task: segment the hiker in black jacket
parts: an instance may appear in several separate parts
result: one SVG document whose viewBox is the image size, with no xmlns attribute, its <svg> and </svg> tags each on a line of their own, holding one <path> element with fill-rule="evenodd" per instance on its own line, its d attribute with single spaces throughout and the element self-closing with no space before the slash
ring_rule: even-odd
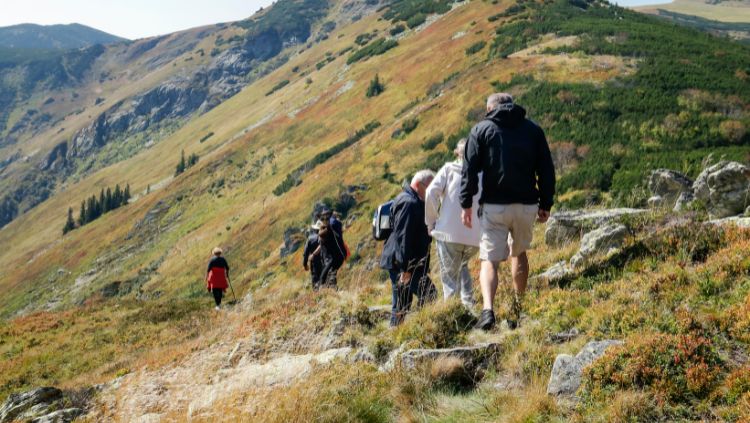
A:
<svg viewBox="0 0 750 423">
<path fill-rule="evenodd" d="M 311 271 L 312 287 L 315 290 L 319 289 L 321 281 L 322 264 L 321 255 L 313 255 L 320 244 L 318 232 L 320 228 L 321 222 L 317 221 L 312 227 L 306 242 L 303 255 L 303 266 L 306 271 Z"/>
<path fill-rule="evenodd" d="M 464 225 L 471 228 L 473 224 L 480 224 L 482 229 L 480 248 L 481 269 L 480 280 L 483 299 L 483 311 L 477 326 L 486 330 L 491 328 L 495 322 L 493 303 L 498 284 L 497 275 L 498 264 L 510 255 L 515 293 L 509 325 L 515 329 L 520 318 L 522 297 L 525 291 L 528 277 L 528 259 L 525 251 L 531 247 L 534 220 L 544 224 L 549 217 L 555 190 L 555 172 L 548 144 L 542 129 L 526 117 L 526 110 L 515 104 L 510 94 L 498 93 L 488 97 L 486 118 L 472 128 L 466 148 L 462 176 L 460 199 Z M 478 191 L 478 174 L 483 172 L 480 205 L 476 215 L 472 207 L 472 198 Z M 473 216 L 478 216 L 482 222 L 474 223 Z"/>
<path fill-rule="evenodd" d="M 323 265 L 320 278 L 321 286 L 326 286 L 337 289 L 337 273 L 347 258 L 346 249 L 343 239 L 335 229 L 333 229 L 329 222 L 325 221 L 320 222 L 320 228 L 318 233 L 319 239 L 319 246 L 312 255 L 316 257 L 321 257 Z"/>
<path fill-rule="evenodd" d="M 437 292 L 429 277 L 429 266 L 431 239 L 425 224 L 425 191 L 434 177 L 434 172 L 425 169 L 415 174 L 409 186 L 405 186 L 403 191 L 395 199 L 391 210 L 393 218 L 393 230 L 385 243 L 379 267 L 389 271 L 392 284 L 392 306 L 391 327 L 401 323 L 411 306 L 413 294 L 417 296 L 420 308 L 426 302 L 434 300 Z"/>
</svg>

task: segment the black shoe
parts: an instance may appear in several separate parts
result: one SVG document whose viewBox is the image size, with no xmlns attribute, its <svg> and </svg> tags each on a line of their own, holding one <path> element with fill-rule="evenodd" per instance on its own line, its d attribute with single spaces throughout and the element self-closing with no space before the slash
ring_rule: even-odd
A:
<svg viewBox="0 0 750 423">
<path fill-rule="evenodd" d="M 475 326 L 475 328 L 481 329 L 486 331 L 492 329 L 495 324 L 495 316 L 493 310 L 482 310 L 478 323 Z"/>
</svg>

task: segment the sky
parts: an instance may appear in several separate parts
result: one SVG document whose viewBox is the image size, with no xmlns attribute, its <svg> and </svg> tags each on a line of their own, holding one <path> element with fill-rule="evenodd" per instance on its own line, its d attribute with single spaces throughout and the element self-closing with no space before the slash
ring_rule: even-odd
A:
<svg viewBox="0 0 750 423">
<path fill-rule="evenodd" d="M 57 24 L 80 23 L 124 38 L 133 39 L 155 36 L 204 25 L 238 20 L 249 17 L 261 7 L 265 7 L 271 4 L 273 0 L 39 0 L 0 0 L 0 27 L 24 23 L 32 23 L 44 25 Z"/>
</svg>

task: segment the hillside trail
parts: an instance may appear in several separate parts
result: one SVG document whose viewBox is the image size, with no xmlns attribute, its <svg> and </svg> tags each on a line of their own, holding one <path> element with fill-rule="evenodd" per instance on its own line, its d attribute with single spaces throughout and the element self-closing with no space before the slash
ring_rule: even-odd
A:
<svg viewBox="0 0 750 423">
<path fill-rule="evenodd" d="M 95 421 L 106 420 L 140 422 L 199 420 L 214 421 L 223 417 L 214 410 L 220 401 L 223 409 L 227 409 L 226 400 L 232 398 L 241 403 L 235 404 L 230 408 L 250 415 L 257 402 L 247 397 L 249 393 L 288 384 L 306 375 L 317 366 L 339 359 L 354 360 L 356 351 L 350 347 L 333 347 L 331 331 L 303 331 L 293 334 L 294 338 L 280 348 L 271 345 L 272 351 L 265 350 L 269 345 L 254 334 L 243 337 L 235 337 L 246 316 L 250 305 L 247 297 L 232 307 L 219 311 L 207 310 L 229 323 L 222 331 L 221 340 L 189 354 L 184 360 L 158 368 L 146 367 L 123 376 L 106 385 L 97 400 L 98 404 L 89 416 Z M 340 291 L 335 294 L 341 298 L 350 296 L 350 292 Z M 313 313 L 299 318 L 312 321 L 317 317 Z"/>
</svg>

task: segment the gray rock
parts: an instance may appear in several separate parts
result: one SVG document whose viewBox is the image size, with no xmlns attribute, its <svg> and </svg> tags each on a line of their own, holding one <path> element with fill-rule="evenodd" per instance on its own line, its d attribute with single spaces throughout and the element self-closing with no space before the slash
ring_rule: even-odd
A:
<svg viewBox="0 0 750 423">
<path fill-rule="evenodd" d="M 560 344 L 568 342 L 576 338 L 580 335 L 580 331 L 576 328 L 569 329 L 570 330 L 549 335 L 549 341 L 556 344 Z"/>
<path fill-rule="evenodd" d="M 675 212 L 680 212 L 687 211 L 694 201 L 696 196 L 691 192 L 682 192 L 677 198 L 674 205 L 673 210 Z"/>
<path fill-rule="evenodd" d="M 693 186 L 694 195 L 699 200 L 704 203 L 711 218 L 717 219 L 741 214 L 750 204 L 750 168 L 738 162 L 722 161 L 705 169 L 698 177 Z"/>
<path fill-rule="evenodd" d="M 67 409 L 59 410 L 40 417 L 34 418 L 30 423 L 69 423 L 78 417 L 85 413 L 84 411 L 78 408 L 69 408 Z"/>
<path fill-rule="evenodd" d="M 303 243 L 305 239 L 304 231 L 295 227 L 291 227 L 286 229 L 283 235 L 284 239 L 284 244 L 280 250 L 280 256 L 282 259 L 296 252 Z"/>
<path fill-rule="evenodd" d="M 384 305 L 372 306 L 368 307 L 368 311 L 373 318 L 377 320 L 389 320 L 391 316 L 391 311 L 392 307 L 389 303 L 388 305 Z"/>
<path fill-rule="evenodd" d="M 42 387 L 30 391 L 9 395 L 5 402 L 0 408 L 0 423 L 12 422 L 33 409 L 33 413 L 38 415 L 44 413 L 54 402 L 58 401 L 62 398 L 63 394 L 61 390 L 53 387 Z M 27 417 L 34 417 L 33 414 Z"/>
<path fill-rule="evenodd" d="M 574 395 L 580 386 L 583 370 L 586 367 L 602 356 L 609 347 L 623 344 L 623 342 L 618 340 L 606 340 L 604 341 L 593 341 L 586 344 L 580 352 L 575 356 L 564 354 L 558 355 L 554 363 L 547 390 L 547 394 L 558 396 L 569 396 Z"/>
<path fill-rule="evenodd" d="M 660 196 L 652 196 L 647 200 L 647 204 L 650 209 L 660 208 L 664 206 L 666 202 L 664 198 Z"/>
<path fill-rule="evenodd" d="M 377 361 L 374 355 L 365 349 L 359 349 L 351 356 L 350 360 L 353 362 L 363 362 L 374 363 Z"/>
<path fill-rule="evenodd" d="M 442 349 L 415 349 L 407 351 L 400 355 L 400 361 L 402 366 L 407 369 L 412 369 L 425 362 L 435 360 L 439 358 L 457 357 L 464 362 L 464 367 L 470 369 L 479 369 L 486 368 L 492 358 L 497 356 L 501 350 L 500 344 L 494 343 L 484 343 L 481 344 Z"/>
<path fill-rule="evenodd" d="M 571 264 L 574 269 L 584 265 L 596 256 L 608 255 L 620 248 L 624 242 L 629 233 L 627 227 L 622 224 L 610 224 L 583 235 L 579 251 L 571 258 Z"/>
<path fill-rule="evenodd" d="M 729 217 L 721 219 L 717 219 L 709 221 L 711 224 L 724 226 L 725 225 L 734 225 L 741 228 L 750 228 L 750 217 L 735 216 Z"/>
<path fill-rule="evenodd" d="M 566 211 L 553 214 L 547 223 L 545 234 L 545 244 L 552 246 L 561 246 L 576 240 L 584 233 L 602 226 L 608 223 L 621 221 L 624 217 L 640 214 L 648 210 L 627 208 L 618 208 L 616 209 L 611 209 L 592 211 Z"/>
<path fill-rule="evenodd" d="M 550 283 L 554 283 L 560 281 L 568 276 L 573 273 L 573 271 L 566 261 L 562 261 L 555 264 L 549 268 L 543 273 L 538 275 L 537 278 L 544 280 Z"/>
<path fill-rule="evenodd" d="M 653 196 L 659 196 L 663 201 L 663 205 L 671 207 L 682 192 L 692 192 L 693 181 L 681 173 L 666 169 L 658 169 L 651 172 L 648 183 L 648 187 Z"/>
</svg>

